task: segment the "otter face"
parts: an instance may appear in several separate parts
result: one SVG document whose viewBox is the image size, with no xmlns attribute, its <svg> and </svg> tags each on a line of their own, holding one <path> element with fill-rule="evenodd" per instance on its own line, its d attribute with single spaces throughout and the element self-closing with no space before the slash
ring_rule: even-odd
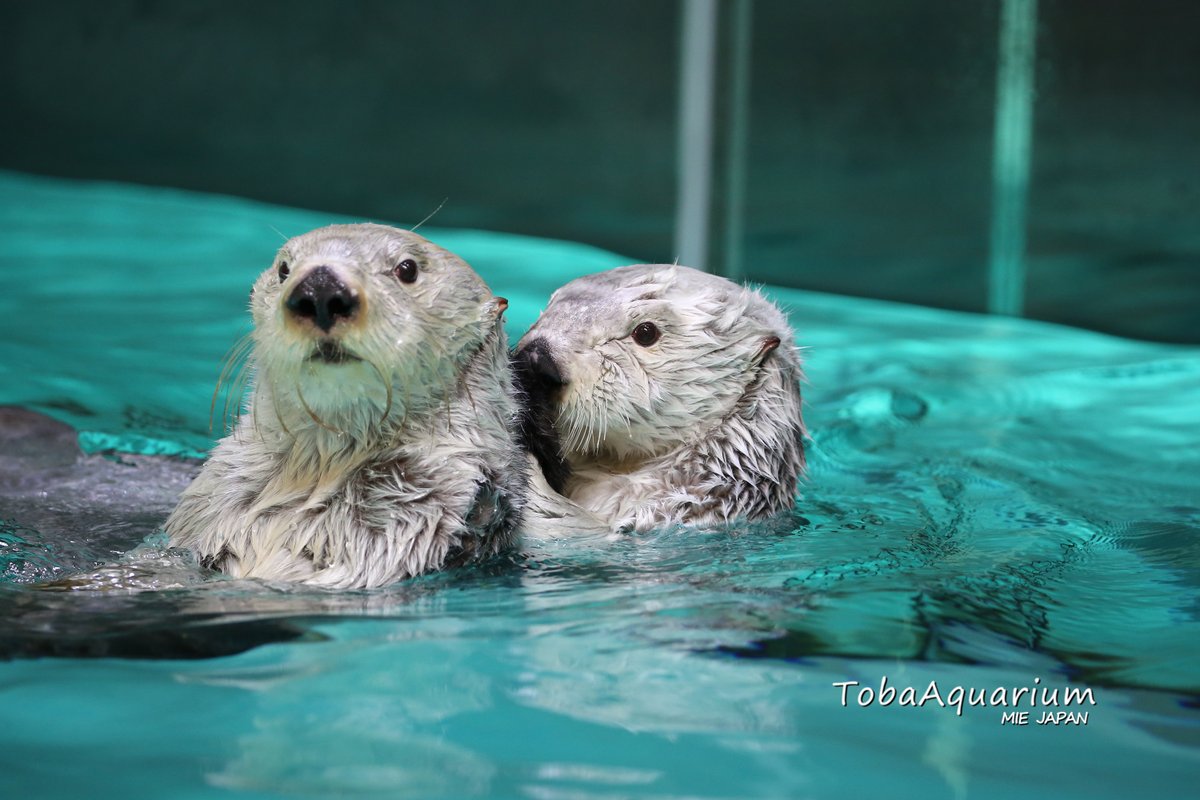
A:
<svg viewBox="0 0 1200 800">
<path fill-rule="evenodd" d="M 530 400 L 532 418 L 543 417 L 557 434 L 568 466 L 587 459 L 628 467 L 701 439 L 726 417 L 756 380 L 765 358 L 785 340 L 787 357 L 795 359 L 789 325 L 780 311 L 755 293 L 725 279 L 684 267 L 665 265 L 628 266 L 577 279 L 556 291 L 544 313 L 518 344 L 514 366 Z M 555 474 L 553 455 L 539 449 L 526 423 L 526 441 L 539 457 L 551 485 L 560 488 L 564 476 Z"/>
<path fill-rule="evenodd" d="M 483 342 L 505 305 L 459 257 L 410 232 L 377 224 L 331 225 L 291 239 L 280 249 L 273 263 L 257 280 L 251 294 L 258 385 L 267 385 L 280 418 L 313 422 L 340 432 L 359 432 L 391 416 L 398 421 L 411 411 L 436 404 L 453 382 L 460 366 Z"/>
</svg>

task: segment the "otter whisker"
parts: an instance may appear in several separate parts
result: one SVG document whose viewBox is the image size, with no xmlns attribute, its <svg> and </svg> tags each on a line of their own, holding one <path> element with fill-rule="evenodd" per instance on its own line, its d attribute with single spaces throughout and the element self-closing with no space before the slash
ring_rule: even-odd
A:
<svg viewBox="0 0 1200 800">
<path fill-rule="evenodd" d="M 404 429 L 407 427 L 409 412 L 411 405 L 411 397 L 409 391 L 409 386 L 407 381 L 402 383 L 403 394 L 402 398 L 403 402 L 403 414 L 399 426 L 400 429 Z"/>
<path fill-rule="evenodd" d="M 232 416 L 230 412 L 230 405 L 235 402 L 234 398 L 240 399 L 243 395 L 248 368 L 244 363 L 228 387 L 222 413 L 222 423 L 225 431 L 230 431 L 235 427 L 240 418 L 240 404 L 234 405 Z"/>
<path fill-rule="evenodd" d="M 254 372 L 254 364 L 248 357 L 243 362 L 234 381 L 230 392 L 227 396 L 225 409 L 223 416 L 227 429 L 232 429 L 239 421 L 243 410 L 242 399 L 245 395 L 246 387 Z M 229 405 L 231 401 L 235 403 L 232 422 L 229 421 Z"/>
<path fill-rule="evenodd" d="M 262 443 L 266 444 L 266 439 L 263 430 L 258 423 L 258 405 L 260 396 L 260 392 L 255 391 L 252 395 L 251 400 L 251 426 L 257 432 Z"/>
<path fill-rule="evenodd" d="M 282 430 L 294 441 L 296 438 L 295 434 L 290 431 L 278 406 L 278 399 L 273 387 L 271 387 L 270 393 L 273 410 Z"/>
<path fill-rule="evenodd" d="M 212 432 L 214 425 L 215 406 L 221 390 L 235 370 L 240 361 L 244 365 L 244 360 L 252 348 L 253 343 L 252 334 L 248 333 L 241 337 L 229 350 L 224 357 L 222 369 L 215 385 L 210 405 L 209 431 Z M 228 407 L 228 394 L 226 400 L 222 415 L 222 422 L 226 422 Z"/>
<path fill-rule="evenodd" d="M 366 361 L 374 370 L 379 377 L 385 388 L 386 392 L 386 401 L 385 408 L 378 422 L 380 433 L 382 435 L 385 422 L 391 411 L 393 403 L 393 389 L 391 381 L 373 359 L 366 359 Z"/>
<path fill-rule="evenodd" d="M 449 199 L 447 195 L 435 209 L 418 223 L 409 230 L 414 232 L 440 211 Z"/>
<path fill-rule="evenodd" d="M 346 436 L 347 432 L 330 425 L 320 418 L 311 408 L 307 403 L 303 395 L 299 382 L 297 382 L 294 387 L 301 404 L 310 417 L 318 426 L 339 436 Z"/>
<path fill-rule="evenodd" d="M 223 359 L 222 368 L 215 383 L 210 405 L 210 409 L 209 430 L 212 431 L 213 427 L 216 401 L 222 389 L 234 368 L 234 354 L 240 345 L 236 345 L 228 351 Z"/>
<path fill-rule="evenodd" d="M 472 412 L 478 415 L 478 409 L 475 402 L 470 383 L 464 380 L 461 385 L 463 386 L 463 391 L 467 398 L 472 410 Z"/>
</svg>

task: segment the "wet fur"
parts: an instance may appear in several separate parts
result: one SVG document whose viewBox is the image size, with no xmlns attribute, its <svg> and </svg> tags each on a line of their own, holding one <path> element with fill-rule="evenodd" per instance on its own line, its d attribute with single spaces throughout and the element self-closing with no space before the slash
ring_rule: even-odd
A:
<svg viewBox="0 0 1200 800">
<path fill-rule="evenodd" d="M 325 227 L 289 241 L 256 283 L 250 299 L 255 325 L 250 366 L 254 388 L 233 431 L 221 441 L 166 523 L 172 545 L 193 549 L 205 565 L 239 577 L 301 582 L 331 587 L 374 587 L 496 553 L 512 543 L 524 511 L 528 477 L 527 459 L 516 442 L 516 403 L 501 315 L 504 305 L 463 261 L 412 232 L 368 224 Z M 289 287 L 317 265 L 332 265 L 364 298 L 360 315 L 334 326 L 330 337 L 289 317 L 282 302 Z M 421 271 L 414 285 L 401 284 L 390 271 L 403 258 L 417 259 Z M 329 352 L 336 344 L 363 360 L 333 365 L 310 359 L 313 352 Z M 278 266 L 287 260 L 292 273 L 280 282 Z"/>
<path fill-rule="evenodd" d="M 548 485 L 554 492 L 562 493 L 571 474 L 570 465 L 562 451 L 562 444 L 556 425 L 557 414 L 555 398 L 559 388 L 534 371 L 526 359 L 518 356 L 513 359 L 514 376 L 521 400 L 519 434 L 521 446 L 533 455 Z"/>
<path fill-rule="evenodd" d="M 647 530 L 674 525 L 715 526 L 738 520 L 760 519 L 793 507 L 797 481 L 804 468 L 804 428 L 801 410 L 799 353 L 785 315 L 759 294 L 718 277 L 672 265 L 637 265 L 584 277 L 562 287 L 518 346 L 515 371 L 526 400 L 522 425 L 523 441 L 536 457 L 548 487 L 617 530 Z M 564 387 L 548 382 L 529 366 L 532 347 L 552 356 L 568 381 Z M 645 348 L 631 340 L 633 328 L 647 320 L 663 331 L 660 341 Z"/>
</svg>

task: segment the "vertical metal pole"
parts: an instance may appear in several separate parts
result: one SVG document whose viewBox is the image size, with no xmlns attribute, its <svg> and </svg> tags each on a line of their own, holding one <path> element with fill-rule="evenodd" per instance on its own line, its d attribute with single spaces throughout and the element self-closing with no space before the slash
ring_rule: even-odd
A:
<svg viewBox="0 0 1200 800">
<path fill-rule="evenodd" d="M 712 191 L 712 152 L 714 117 L 714 83 L 717 18 L 717 0 L 683 0 L 683 16 L 680 72 L 678 146 L 678 181 L 675 229 L 675 253 L 680 263 L 700 269 L 707 269 L 709 219 Z"/>
<path fill-rule="evenodd" d="M 730 100 L 727 116 L 728 128 L 725 173 L 727 199 L 725 207 L 723 275 L 739 283 L 745 278 L 744 257 L 744 224 L 747 171 L 747 149 L 749 125 L 752 14 L 753 0 L 733 0 L 730 78 L 729 84 Z"/>
<path fill-rule="evenodd" d="M 1037 0 L 1002 0 L 994 119 L 993 192 L 990 251 L 988 310 L 996 314 L 1021 315 L 1024 306 L 1026 227 L 1032 144 L 1031 140 L 1037 15 Z"/>
</svg>

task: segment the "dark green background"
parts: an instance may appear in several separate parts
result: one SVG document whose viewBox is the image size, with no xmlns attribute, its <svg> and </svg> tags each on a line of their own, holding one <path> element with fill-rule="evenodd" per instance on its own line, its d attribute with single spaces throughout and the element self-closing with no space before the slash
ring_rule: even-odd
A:
<svg viewBox="0 0 1200 800">
<path fill-rule="evenodd" d="M 189 2 L 157 0 L 0 2 L 0 102 L 5 110 L 0 166 L 62 176 L 113 179 L 221 192 L 369 218 L 415 223 L 449 198 L 435 219 L 441 227 L 477 227 L 585 241 L 643 260 L 673 260 L 680 7 L 677 2 L 531 2 Z M 744 260 L 751 280 L 972 310 L 985 309 L 998 2 L 757 0 L 754 4 Z M 1200 342 L 1200 3 L 1186 0 L 1040 0 L 1027 300 L 1029 315 L 1136 337 Z"/>
</svg>

